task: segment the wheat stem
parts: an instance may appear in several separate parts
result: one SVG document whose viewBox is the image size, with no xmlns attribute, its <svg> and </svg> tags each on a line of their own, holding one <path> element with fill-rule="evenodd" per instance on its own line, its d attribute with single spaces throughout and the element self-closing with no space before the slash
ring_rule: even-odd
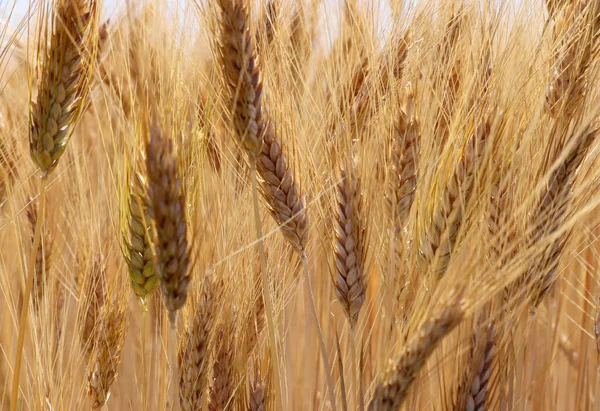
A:
<svg viewBox="0 0 600 411">
<path fill-rule="evenodd" d="M 39 213 L 36 223 L 32 253 L 29 262 L 27 269 L 27 280 L 19 324 L 19 329 L 16 350 L 16 355 L 12 385 L 10 407 L 10 411 L 16 411 L 17 407 L 18 394 L 19 390 L 19 383 L 21 370 L 24 341 L 27 324 L 30 298 L 34 280 L 35 263 L 37 258 L 37 253 L 41 240 L 41 230 L 45 213 L 45 200 L 46 178 L 41 178 L 40 204 Z"/>
<path fill-rule="evenodd" d="M 159 405 L 161 411 L 166 411 L 166 375 L 167 361 L 168 351 L 165 350 L 163 355 L 161 355 L 160 380 L 160 384 Z M 162 327 L 162 338 L 161 345 L 166 344 L 167 340 L 167 335 L 168 329 L 167 322 L 163 316 Z"/>
<path fill-rule="evenodd" d="M 278 409 L 283 410 L 282 390 L 281 383 L 279 358 L 273 309 L 268 278 L 267 264 L 263 240 L 259 209 L 258 192 L 258 186 L 256 174 L 256 158 L 251 156 L 250 161 L 254 215 L 257 240 L 257 247 L 259 252 L 261 264 L 261 271 L 263 294 L 268 332 L 268 336 L 272 350 L 274 369 L 274 380 L 278 382 L 275 385 L 276 402 Z"/>
<path fill-rule="evenodd" d="M 332 410 L 337 411 L 335 400 L 335 393 L 329 358 L 327 350 L 319 320 L 314 301 L 314 297 L 310 277 L 308 263 L 308 259 L 304 249 L 301 253 L 301 258 L 303 265 L 304 278 L 307 296 L 309 296 L 311 312 L 317 333 L 320 347 L 321 354 L 324 365 Z"/>
<path fill-rule="evenodd" d="M 147 410 L 147 380 L 146 347 L 146 337 L 147 317 L 147 313 L 148 309 L 145 303 L 142 310 L 142 318 L 141 339 L 142 361 L 142 409 L 145 411 Z"/>
</svg>

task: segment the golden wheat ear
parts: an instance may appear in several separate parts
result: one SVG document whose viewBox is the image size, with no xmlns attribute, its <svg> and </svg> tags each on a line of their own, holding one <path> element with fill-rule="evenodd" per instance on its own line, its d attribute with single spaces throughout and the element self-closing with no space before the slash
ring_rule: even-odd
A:
<svg viewBox="0 0 600 411">
<path fill-rule="evenodd" d="M 365 260 L 366 256 L 365 230 L 362 212 L 362 196 L 360 184 L 360 180 L 351 161 L 348 170 L 340 169 L 340 178 L 337 188 L 337 226 L 334 246 L 336 262 L 336 269 L 333 277 L 336 294 L 345 312 L 350 325 L 354 328 L 358 320 L 359 313 L 366 298 Z"/>
<path fill-rule="evenodd" d="M 111 301 L 107 301 L 102 308 L 99 318 L 99 322 L 96 327 L 94 337 L 95 341 L 88 369 L 88 395 L 92 402 L 92 409 L 101 409 L 106 403 L 110 395 L 110 389 L 117 376 L 117 372 L 121 359 L 121 353 L 125 341 L 127 325 L 126 300 L 126 294 L 122 290 L 110 293 L 113 297 Z"/>
<path fill-rule="evenodd" d="M 55 0 L 53 4 L 54 14 L 49 45 L 42 48 L 41 64 L 37 100 L 33 102 L 30 117 L 30 152 L 33 160 L 45 176 L 55 168 L 78 121 L 84 108 L 89 86 L 93 73 L 97 45 L 98 29 L 97 2 L 93 0 Z"/>
<path fill-rule="evenodd" d="M 210 277 L 206 276 L 193 304 L 193 314 L 181 340 L 179 352 L 179 399 L 181 408 L 186 411 L 190 411 L 202 409 L 203 399 L 206 395 L 210 369 L 211 355 L 210 348 L 215 315 L 215 286 Z"/>
<path fill-rule="evenodd" d="M 417 334 L 391 363 L 389 368 L 378 383 L 368 408 L 369 411 L 395 411 L 399 409 L 406 399 L 409 390 L 421 369 L 443 338 L 447 335 L 461 322 L 465 312 L 459 299 L 447 305 L 437 314 L 428 320 L 422 325 Z"/>
<path fill-rule="evenodd" d="M 153 217 L 156 229 L 155 244 L 156 262 L 154 266 L 156 275 L 160 281 L 160 286 L 172 326 L 174 327 L 177 313 L 185 304 L 187 297 L 187 290 L 191 278 L 189 272 L 190 259 L 187 234 L 187 228 L 185 204 L 185 196 L 178 166 L 173 151 L 173 141 L 165 136 L 157 125 L 151 127 L 150 136 L 146 146 L 146 163 L 148 196 L 150 205 L 150 215 Z"/>
</svg>

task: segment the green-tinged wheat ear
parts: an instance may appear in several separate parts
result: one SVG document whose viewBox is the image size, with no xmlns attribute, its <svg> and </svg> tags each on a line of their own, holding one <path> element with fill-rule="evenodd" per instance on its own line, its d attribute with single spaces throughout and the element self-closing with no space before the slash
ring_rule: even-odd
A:
<svg viewBox="0 0 600 411">
<path fill-rule="evenodd" d="M 110 393 L 110 389 L 116 377 L 118 368 L 121 360 L 121 352 L 125 341 L 127 325 L 126 300 L 118 291 L 112 301 L 108 301 L 103 307 L 94 335 L 95 341 L 88 368 L 88 395 L 91 399 L 92 403 L 92 409 L 100 409 L 108 400 Z"/>
<path fill-rule="evenodd" d="M 218 0 L 222 10 L 222 21 L 220 46 L 221 58 L 225 80 L 229 89 L 232 118 L 236 139 L 250 156 L 257 157 L 261 151 L 265 123 L 263 116 L 261 103 L 262 87 L 259 70 L 252 45 L 252 39 L 248 25 L 247 11 L 243 1 L 237 0 Z"/>
<path fill-rule="evenodd" d="M 79 299 L 77 316 L 79 327 L 79 334 L 80 342 L 86 356 L 90 355 L 94 347 L 95 341 L 95 331 L 99 324 L 99 319 L 101 311 L 107 298 L 106 283 L 106 263 L 101 255 L 95 255 L 92 259 L 80 257 L 77 266 L 77 280 L 79 292 Z"/>
<path fill-rule="evenodd" d="M 464 371 L 458 390 L 456 400 L 453 409 L 459 411 L 459 410 L 472 411 L 484 411 L 486 408 L 488 383 L 492 373 L 492 363 L 494 356 L 495 347 L 494 330 L 492 324 L 487 324 L 483 330 L 479 328 L 474 331 L 466 368 Z"/>
<path fill-rule="evenodd" d="M 33 102 L 30 117 L 30 151 L 32 158 L 44 175 L 50 173 L 56 166 L 63 152 L 84 107 L 95 59 L 97 31 L 97 4 L 95 0 L 55 0 L 54 18 L 49 46 L 43 49 L 41 60 L 41 76 L 38 83 L 38 93 L 37 100 Z"/>
<path fill-rule="evenodd" d="M 53 237 L 47 226 L 46 221 L 42 215 L 42 227 L 41 244 L 37 251 L 34 272 L 33 296 L 32 301 L 34 309 L 38 312 L 45 292 L 45 286 L 50 283 L 49 273 L 51 265 L 51 259 L 53 247 Z M 30 225 L 32 240 L 32 244 L 38 217 L 38 208 L 35 200 L 29 197 L 26 213 Z"/>
<path fill-rule="evenodd" d="M 336 266 L 335 273 L 333 277 L 336 295 L 346 314 L 351 327 L 355 326 L 361 309 L 366 297 L 366 288 L 367 282 L 365 278 L 366 241 L 360 180 L 351 161 L 347 170 L 340 170 L 340 180 L 337 186 L 337 199 L 336 203 L 337 219 L 336 232 L 334 245 Z"/>
<path fill-rule="evenodd" d="M 158 285 L 159 281 L 158 277 L 155 272 L 153 260 L 152 240 L 155 236 L 154 230 L 148 209 L 148 200 L 146 190 L 146 181 L 144 177 L 141 173 L 136 172 L 132 177 L 132 179 L 129 190 L 129 218 L 128 222 L 129 238 L 126 244 L 127 255 L 125 257 L 128 264 L 130 283 L 135 294 L 144 302 L 150 297 Z"/>
<path fill-rule="evenodd" d="M 172 140 L 164 136 L 159 127 L 155 125 L 151 128 L 150 137 L 146 145 L 147 188 L 150 207 L 150 213 L 154 220 L 156 230 L 155 243 L 156 258 L 154 267 L 156 275 L 160 281 L 160 285 L 171 324 L 175 324 L 177 311 L 183 307 L 187 298 L 187 290 L 190 280 L 188 270 L 190 261 L 188 245 L 185 209 L 185 197 L 182 183 L 176 160 L 173 153 Z"/>
<path fill-rule="evenodd" d="M 437 278 L 441 278 L 444 274 L 450 261 L 451 254 L 455 246 L 456 238 L 463 221 L 464 208 L 468 202 L 474 188 L 475 181 L 482 159 L 491 128 L 491 124 L 488 120 L 476 126 L 472 136 L 468 140 L 463 155 L 442 192 L 440 201 L 436 206 L 430 223 L 425 235 L 421 237 L 421 245 L 420 250 L 421 254 L 432 267 Z"/>
<path fill-rule="evenodd" d="M 398 411 L 406 399 L 409 389 L 423 366 L 442 339 L 452 331 L 462 320 L 464 313 L 461 303 L 457 300 L 448 305 L 436 315 L 430 319 L 419 329 L 417 334 L 391 363 L 389 367 L 377 385 L 372 399 L 368 407 L 368 411 Z"/>
<path fill-rule="evenodd" d="M 198 410 L 202 408 L 203 397 L 207 391 L 208 377 L 210 370 L 210 360 L 211 356 L 210 345 L 215 315 L 215 306 L 214 285 L 208 276 L 204 281 L 195 305 L 192 317 L 181 340 L 179 352 L 179 397 L 181 408 L 186 411 Z"/>
</svg>

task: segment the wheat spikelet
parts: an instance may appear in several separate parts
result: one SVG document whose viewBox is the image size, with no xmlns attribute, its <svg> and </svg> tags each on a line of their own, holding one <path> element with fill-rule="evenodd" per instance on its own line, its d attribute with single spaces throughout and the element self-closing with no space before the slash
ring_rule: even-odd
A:
<svg viewBox="0 0 600 411">
<path fill-rule="evenodd" d="M 179 397 L 181 408 L 187 411 L 201 409 L 203 398 L 206 392 L 211 355 L 209 349 L 214 318 L 214 286 L 210 278 L 206 277 L 198 298 L 193 316 L 182 338 L 179 353 Z"/>
<path fill-rule="evenodd" d="M 41 245 L 37 251 L 34 272 L 33 299 L 32 301 L 34 309 L 38 312 L 45 292 L 45 285 L 49 283 L 50 279 L 49 274 L 51 263 L 53 244 L 53 238 L 46 225 L 42 223 Z M 33 199 L 29 198 L 26 212 L 31 231 L 31 241 L 33 245 L 35 230 L 38 217 L 39 219 L 37 205 Z M 41 216 L 43 222 L 45 222 L 44 216 Z"/>
<path fill-rule="evenodd" d="M 77 281 L 80 289 L 79 291 L 80 299 L 78 307 L 78 316 L 80 342 L 86 355 L 89 356 L 94 347 L 95 341 L 94 337 L 96 328 L 99 324 L 99 320 L 101 312 L 107 297 L 106 284 L 106 263 L 101 255 L 95 255 L 91 260 L 80 258 L 78 265 L 78 274 Z"/>
<path fill-rule="evenodd" d="M 365 278 L 365 260 L 366 256 L 365 241 L 365 226 L 362 214 L 362 196 L 360 184 L 360 180 L 356 175 L 353 163 L 346 170 L 340 169 L 340 181 L 337 186 L 337 226 L 334 246 L 336 262 L 336 269 L 333 277 L 336 294 L 346 314 L 351 327 L 355 327 L 360 310 L 365 300 L 366 283 Z"/>
<path fill-rule="evenodd" d="M 32 158 L 44 175 L 50 173 L 56 166 L 84 106 L 90 80 L 91 80 L 97 32 L 96 11 L 97 5 L 95 0 L 54 0 L 54 20 L 52 24 L 52 34 L 49 46 L 42 57 L 41 76 L 39 80 L 37 101 L 33 103 L 30 118 L 30 150 Z"/>
<path fill-rule="evenodd" d="M 418 334 L 409 342 L 396 359 L 390 362 L 390 366 L 376 387 L 371 401 L 368 408 L 369 411 L 394 411 L 399 410 L 407 395 L 410 387 L 416 378 L 418 373 L 441 340 L 457 326 L 465 315 L 461 303 L 457 300 L 447 306 L 438 314 L 430 319 L 419 329 Z"/>
<path fill-rule="evenodd" d="M 158 126 L 153 126 L 150 132 L 150 138 L 146 146 L 146 154 L 147 184 L 151 215 L 154 219 L 156 229 L 155 246 L 156 260 L 154 268 L 160 284 L 171 324 L 174 325 L 177 311 L 185 304 L 190 277 L 188 273 L 189 257 L 185 211 L 185 197 L 176 161 L 173 155 L 172 140 L 164 137 Z"/>
<path fill-rule="evenodd" d="M 146 194 L 146 183 L 144 177 L 141 173 L 136 172 L 133 177 L 129 189 L 129 217 L 128 221 L 129 237 L 129 241 L 126 241 L 126 247 L 127 255 L 125 256 L 129 269 L 130 283 L 135 294 L 145 303 L 157 286 L 159 281 L 154 269 L 152 245 L 152 238 L 154 238 L 152 223 L 148 210 L 148 202 Z"/>
<path fill-rule="evenodd" d="M 261 151 L 264 130 L 265 124 L 261 106 L 262 88 L 259 71 L 252 46 L 252 40 L 249 29 L 247 11 L 243 1 L 239 0 L 218 0 L 222 10 L 222 24 L 220 36 L 221 45 L 220 49 L 224 74 L 231 98 L 230 102 L 233 107 L 233 123 L 236 137 L 246 152 L 252 157 L 257 157 Z"/>
<path fill-rule="evenodd" d="M 421 254 L 432 267 L 437 277 L 443 276 L 448 265 L 463 218 L 464 207 L 468 202 L 473 189 L 478 168 L 480 165 L 485 148 L 485 144 L 490 134 L 491 125 L 489 120 L 477 126 L 473 135 L 469 138 L 461 159 L 442 193 L 440 202 L 434 211 L 431 222 L 425 234 L 421 239 L 421 245 L 420 250 Z"/>
<path fill-rule="evenodd" d="M 457 399 L 453 408 L 454 410 L 475 411 L 484 411 L 486 408 L 487 390 L 492 371 L 492 363 L 494 355 L 495 342 L 494 339 L 494 332 L 492 324 L 488 324 L 483 331 L 477 329 L 473 334 L 471 348 L 468 359 L 467 367 L 463 375 L 461 383 L 457 395 Z"/>
<path fill-rule="evenodd" d="M 108 400 L 112 383 L 114 382 L 121 359 L 121 353 L 125 340 L 127 324 L 126 306 L 122 296 L 117 295 L 114 299 L 103 306 L 99 323 L 96 328 L 94 348 L 90 359 L 88 371 L 88 395 L 91 399 L 92 403 L 92 409 L 100 409 Z"/>
</svg>

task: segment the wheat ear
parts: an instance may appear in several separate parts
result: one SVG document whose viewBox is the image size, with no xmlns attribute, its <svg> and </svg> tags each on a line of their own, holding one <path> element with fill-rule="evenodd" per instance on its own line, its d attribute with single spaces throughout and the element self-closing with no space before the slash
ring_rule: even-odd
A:
<svg viewBox="0 0 600 411">
<path fill-rule="evenodd" d="M 577 135 L 566 148 L 566 156 L 551 174 L 548 184 L 542 195 L 541 200 L 532 218 L 533 234 L 534 242 L 541 239 L 543 235 L 549 235 L 557 231 L 567 211 L 572 195 L 572 189 L 578 169 L 583 161 L 588 150 L 597 137 L 599 129 L 595 127 L 591 130 L 587 129 Z M 528 276 L 534 275 L 532 304 L 535 309 L 547 294 L 557 275 L 558 264 L 564 247 L 568 239 L 568 234 L 562 235 L 552 243 L 546 251 L 545 256 L 529 270 Z"/>
<path fill-rule="evenodd" d="M 554 19 L 553 32 L 555 52 L 555 60 L 546 97 L 546 107 L 548 112 L 553 118 L 570 119 L 581 105 L 585 93 L 586 73 L 593 60 L 594 54 L 598 52 L 596 38 L 600 24 L 599 7 L 597 3 L 584 0 L 574 0 L 563 4 L 551 11 L 551 15 Z"/>
<path fill-rule="evenodd" d="M 212 382 L 209 393 L 210 398 L 209 405 L 209 411 L 220 411 L 233 408 L 232 404 L 235 384 L 234 379 L 235 344 L 236 340 L 235 323 L 235 319 L 232 312 L 225 313 L 224 320 L 219 330 L 217 350 L 215 356 L 215 361 L 212 372 Z M 224 308 L 228 311 L 232 308 Z"/>
<path fill-rule="evenodd" d="M 77 316 L 79 327 L 79 338 L 86 357 L 90 355 L 93 350 L 95 331 L 98 326 L 101 312 L 107 298 L 106 283 L 106 264 L 102 256 L 98 254 L 90 260 L 86 258 L 80 258 L 78 262 L 78 268 L 77 279 L 79 291 L 79 300 Z"/>
<path fill-rule="evenodd" d="M 128 223 L 129 239 L 126 243 L 126 254 L 125 258 L 129 269 L 130 284 L 134 292 L 142 301 L 144 305 L 157 287 L 159 282 L 158 277 L 155 272 L 153 260 L 154 258 L 152 247 L 152 238 L 155 238 L 152 221 L 149 215 L 149 205 L 146 190 L 146 182 L 142 173 L 135 172 L 132 178 L 128 193 L 129 197 L 129 216 Z"/>
<path fill-rule="evenodd" d="M 250 161 L 253 201 L 253 206 L 257 243 L 261 263 L 262 285 L 269 340 L 272 351 L 275 376 L 277 383 L 275 392 L 278 409 L 283 410 L 281 378 L 280 380 L 279 350 L 277 343 L 273 304 L 270 290 L 266 257 L 264 248 L 258 200 L 257 161 L 263 147 L 265 122 L 263 118 L 261 97 L 263 89 L 250 35 L 248 13 L 243 1 L 237 0 L 219 0 L 222 14 L 222 25 L 220 33 L 220 50 L 225 80 L 229 90 L 235 136 L 240 145 L 248 155 Z"/>
<path fill-rule="evenodd" d="M 154 219 L 156 230 L 155 244 L 156 262 L 154 268 L 159 280 L 170 322 L 174 328 L 177 312 L 185 304 L 190 277 L 188 270 L 190 260 L 189 256 L 185 210 L 185 196 L 176 160 L 173 153 L 172 140 L 163 136 L 159 127 L 155 125 L 151 129 L 149 139 L 146 146 L 146 160 L 148 197 L 151 205 L 150 214 Z"/>
<path fill-rule="evenodd" d="M 38 312 L 40 308 L 45 291 L 45 287 L 50 281 L 49 275 L 53 245 L 53 238 L 47 227 L 42 222 L 41 244 L 37 251 L 34 272 L 33 298 L 32 300 L 34 309 Z M 42 218 L 42 221 L 45 221 L 44 216 L 38 216 L 38 206 L 33 199 L 29 198 L 26 214 L 30 225 L 32 235 L 31 242 L 34 243 L 35 237 L 35 231 L 38 218 Z"/>
<path fill-rule="evenodd" d="M 337 188 L 337 226 L 334 246 L 336 262 L 336 270 L 333 278 L 336 294 L 347 316 L 350 325 L 353 329 L 358 321 L 358 316 L 366 297 L 365 264 L 366 252 L 365 245 L 365 226 L 362 213 L 362 196 L 360 184 L 360 179 L 357 175 L 351 160 L 348 170 L 340 170 L 340 178 Z"/>
<path fill-rule="evenodd" d="M 248 411 L 264 411 L 266 408 L 265 382 L 261 378 L 259 373 L 257 372 L 253 379 L 250 389 L 250 395 L 249 400 Z"/>
<path fill-rule="evenodd" d="M 462 410 L 467 411 L 484 411 L 486 408 L 488 383 L 490 379 L 492 371 L 492 363 L 494 356 L 495 343 L 493 325 L 489 323 L 484 330 L 476 330 L 473 335 L 468 361 L 467 367 L 463 375 L 457 394 L 457 399 L 453 408 L 456 411 Z"/>
<path fill-rule="evenodd" d="M 214 318 L 214 293 L 212 281 L 207 277 L 205 279 L 196 302 L 192 317 L 181 340 L 179 355 L 179 397 L 181 408 L 186 411 L 198 410 L 202 409 L 202 403 L 208 381 L 209 366 L 211 354 L 209 349 Z"/>
<path fill-rule="evenodd" d="M 124 298 L 124 293 L 117 291 L 116 295 L 113 300 L 104 304 L 100 318 L 94 334 L 95 343 L 89 363 L 88 376 L 88 395 L 92 401 L 92 409 L 100 409 L 108 400 L 110 393 L 110 389 L 116 377 L 118 368 L 121 360 L 121 353 L 125 340 L 127 324 L 126 304 Z"/>
<path fill-rule="evenodd" d="M 68 140 L 82 112 L 93 72 L 93 66 L 95 58 L 97 31 L 97 4 L 95 0 L 55 0 L 53 14 L 52 33 L 49 46 L 42 57 L 41 75 L 38 85 L 37 101 L 33 102 L 30 117 L 30 150 L 32 158 L 45 176 L 56 167 Z"/>
<path fill-rule="evenodd" d="M 438 279 L 442 277 L 447 269 L 457 236 L 463 220 L 463 212 L 473 190 L 478 169 L 481 163 L 486 143 L 490 133 L 490 123 L 487 121 L 477 126 L 473 134 L 468 140 L 463 154 L 441 195 L 441 199 L 433 213 L 432 219 L 425 234 L 421 239 L 420 253 L 432 267 Z"/>
<path fill-rule="evenodd" d="M 418 334 L 412 339 L 395 360 L 391 362 L 390 366 L 376 387 L 373 397 L 368 407 L 368 411 L 397 411 L 406 399 L 409 389 L 426 361 L 443 338 L 453 330 L 460 322 L 465 314 L 460 301 L 455 301 L 448 305 L 438 314 L 429 320 L 419 329 Z"/>
<path fill-rule="evenodd" d="M 394 297 L 394 313 L 399 319 L 402 315 L 402 292 L 406 290 L 405 285 L 407 269 L 405 262 L 405 243 L 410 240 L 407 236 L 407 224 L 409 215 L 415 196 L 418 177 L 417 173 L 420 142 L 419 125 L 418 120 L 415 116 L 414 95 L 411 83 L 407 83 L 404 92 L 403 101 L 398 120 L 395 122 L 391 147 L 390 166 L 388 173 L 385 202 L 388 219 L 390 220 L 390 246 L 392 247 L 390 255 L 391 261 L 391 286 Z"/>
</svg>

